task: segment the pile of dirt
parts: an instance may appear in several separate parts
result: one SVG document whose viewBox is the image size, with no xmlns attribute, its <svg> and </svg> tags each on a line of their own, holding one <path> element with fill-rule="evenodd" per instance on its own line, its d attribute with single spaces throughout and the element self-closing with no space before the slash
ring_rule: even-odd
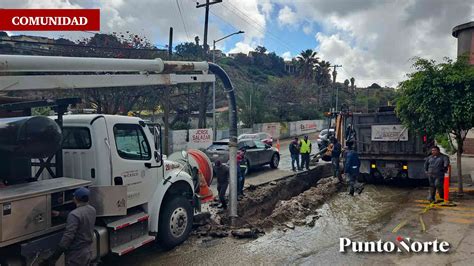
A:
<svg viewBox="0 0 474 266">
<path fill-rule="evenodd" d="M 239 217 L 236 220 L 236 225 L 240 227 L 251 226 L 249 227 L 268 228 L 287 219 L 278 215 L 272 218 L 276 207 L 291 199 L 317 186 L 319 181 L 327 177 L 331 176 L 331 164 L 322 164 L 309 171 L 301 172 L 289 177 L 246 190 L 246 197 L 238 203 L 238 213 Z M 222 224 L 230 224 L 229 218 L 225 212 L 219 217 Z M 313 201 L 308 198 L 305 201 L 305 207 Z M 288 217 L 294 216 L 292 212 L 288 212 Z M 293 210 L 302 213 L 302 210 Z M 320 184 L 325 184 L 328 182 L 324 181 Z"/>
<path fill-rule="evenodd" d="M 286 225 L 286 226 L 291 228 L 291 224 L 288 226 L 286 222 L 290 221 L 297 225 L 306 225 L 310 226 L 314 225 L 314 220 L 318 218 L 315 214 L 318 207 L 332 195 L 338 191 L 338 180 L 335 178 L 327 178 L 319 180 L 315 187 L 313 187 L 294 197 L 288 200 L 283 200 L 277 203 L 271 215 L 258 222 L 257 225 L 266 228 L 272 227 L 278 225 Z"/>
<path fill-rule="evenodd" d="M 316 214 L 316 209 L 333 194 L 337 191 L 339 187 L 337 179 L 330 177 L 332 172 L 330 164 L 322 164 L 309 171 L 302 172 L 259 186 L 254 186 L 245 190 L 246 195 L 238 204 L 238 213 L 239 217 L 234 221 L 234 227 L 230 227 L 230 219 L 228 215 L 228 211 L 218 212 L 216 208 L 209 208 L 209 212 L 200 216 L 195 222 L 195 229 L 192 233 L 198 237 L 215 238 L 233 236 L 237 238 L 255 238 L 263 234 L 265 229 L 269 229 L 276 226 L 284 226 L 291 229 L 295 229 L 295 225 L 301 225 L 314 226 L 315 222 L 318 217 Z"/>
</svg>

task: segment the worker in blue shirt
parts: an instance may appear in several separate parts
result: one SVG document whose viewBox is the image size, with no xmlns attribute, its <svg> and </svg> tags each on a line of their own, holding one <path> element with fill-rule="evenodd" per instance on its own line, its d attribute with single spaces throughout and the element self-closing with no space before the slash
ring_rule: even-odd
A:
<svg viewBox="0 0 474 266">
<path fill-rule="evenodd" d="M 344 171 L 346 176 L 349 180 L 349 195 L 354 196 L 355 188 L 356 190 L 355 186 L 359 172 L 360 167 L 361 163 L 360 164 L 359 156 L 357 152 L 353 150 L 353 142 L 347 142 L 347 146 L 345 156 L 345 160 Z M 363 186 L 361 186 L 357 188 L 359 194 L 363 191 Z"/>
</svg>

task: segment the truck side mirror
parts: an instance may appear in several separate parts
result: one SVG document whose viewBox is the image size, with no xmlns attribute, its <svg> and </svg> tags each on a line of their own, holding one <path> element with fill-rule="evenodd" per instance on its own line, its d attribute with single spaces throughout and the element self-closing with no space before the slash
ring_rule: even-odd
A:
<svg viewBox="0 0 474 266">
<path fill-rule="evenodd" d="M 161 167 L 163 163 L 162 153 L 162 149 L 161 132 L 161 127 L 158 123 L 158 125 L 153 127 L 154 143 L 155 147 L 154 156 L 156 162 L 160 164 Z"/>
<path fill-rule="evenodd" d="M 154 126 L 153 129 L 154 140 L 155 150 L 160 150 L 161 146 L 161 128 L 158 127 L 160 126 Z"/>
<path fill-rule="evenodd" d="M 155 150 L 154 153 L 154 157 L 156 162 L 159 163 L 162 161 L 162 157 L 160 153 L 157 153 L 159 152 Z"/>
</svg>

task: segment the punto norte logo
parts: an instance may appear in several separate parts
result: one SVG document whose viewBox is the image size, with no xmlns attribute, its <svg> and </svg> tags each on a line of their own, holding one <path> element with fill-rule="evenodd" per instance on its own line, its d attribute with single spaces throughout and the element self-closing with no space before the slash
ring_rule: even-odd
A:
<svg viewBox="0 0 474 266">
<path fill-rule="evenodd" d="M 380 239 L 377 241 L 353 241 L 348 238 L 340 238 L 339 247 L 339 252 L 344 253 L 349 250 L 355 253 L 389 253 L 396 252 L 419 253 L 428 253 L 432 252 L 437 253 L 447 253 L 450 249 L 450 244 L 445 241 L 439 241 L 437 238 L 433 241 L 413 241 L 409 238 L 404 238 L 398 235 L 397 242 L 387 241 L 383 241 Z"/>
</svg>

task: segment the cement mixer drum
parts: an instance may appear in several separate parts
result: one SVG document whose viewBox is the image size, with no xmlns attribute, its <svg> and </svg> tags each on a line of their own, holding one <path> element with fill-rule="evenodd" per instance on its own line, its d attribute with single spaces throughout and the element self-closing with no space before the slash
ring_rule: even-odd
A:
<svg viewBox="0 0 474 266">
<path fill-rule="evenodd" d="M 208 186 L 210 186 L 212 182 L 213 176 L 213 169 L 211 161 L 205 153 L 199 150 L 195 149 L 188 149 L 184 154 L 180 151 L 181 152 L 176 152 L 167 157 L 168 159 L 179 163 L 185 164 L 187 159 L 190 165 L 197 168 L 203 176 Z M 193 173 L 188 173 L 191 175 Z"/>
</svg>

